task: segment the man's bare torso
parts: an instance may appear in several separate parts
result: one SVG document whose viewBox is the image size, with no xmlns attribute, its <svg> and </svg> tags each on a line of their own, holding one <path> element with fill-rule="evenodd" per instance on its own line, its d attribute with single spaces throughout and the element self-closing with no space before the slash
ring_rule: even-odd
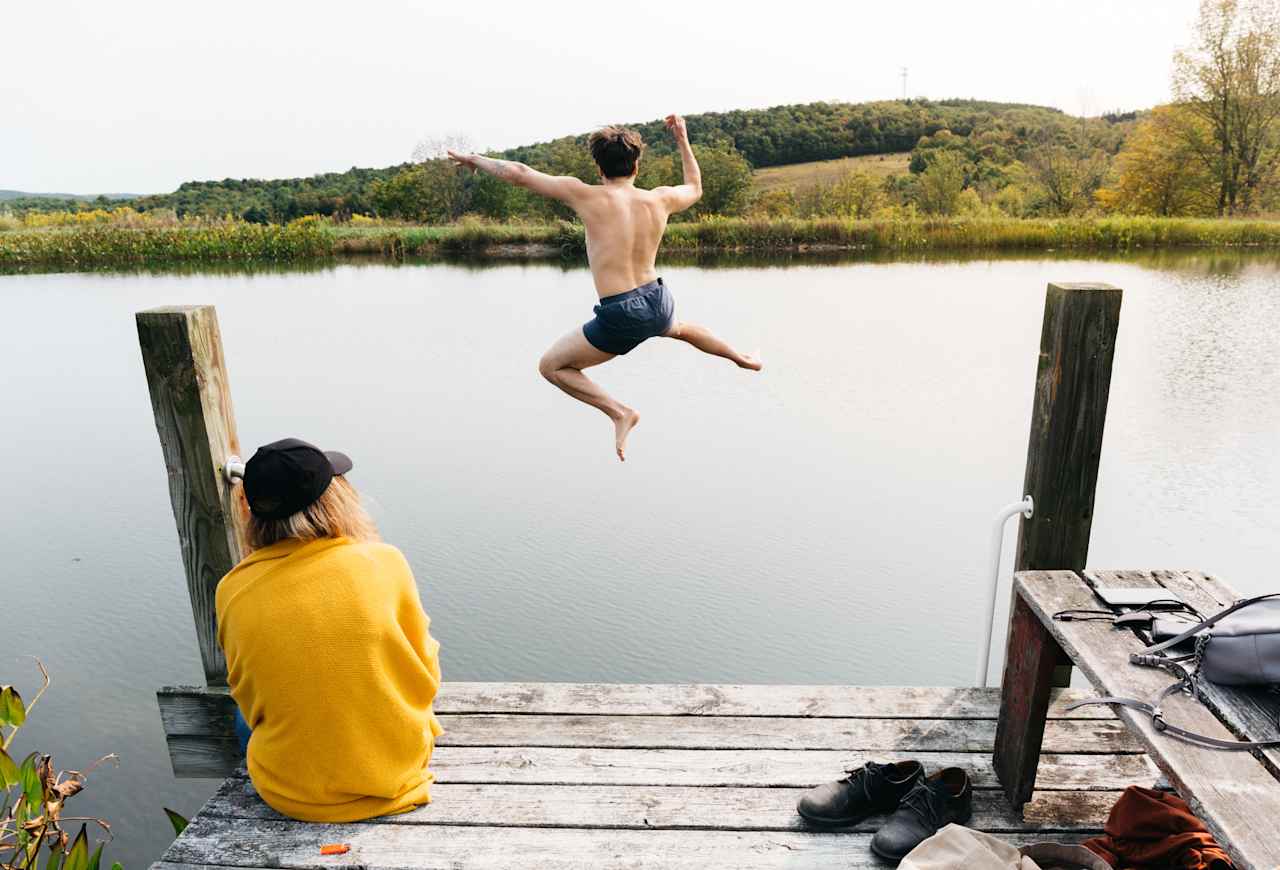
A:
<svg viewBox="0 0 1280 870">
<path fill-rule="evenodd" d="M 668 207 L 659 192 L 637 188 L 628 179 L 593 185 L 573 204 L 585 227 L 587 255 L 598 296 L 602 298 L 630 290 L 657 279 L 655 260 L 669 217 Z"/>
<path fill-rule="evenodd" d="M 447 152 L 458 165 L 482 171 L 570 206 L 584 223 L 588 258 L 598 296 L 603 298 L 623 293 L 656 281 L 656 255 L 670 215 L 690 209 L 702 196 L 701 175 L 684 120 L 674 113 L 665 119 L 666 128 L 672 133 L 683 171 L 683 183 L 646 190 L 634 187 L 643 145 L 635 132 L 611 127 L 593 133 L 589 142 L 603 181 L 591 185 L 573 176 L 551 176 L 520 163 L 474 154 Z M 740 353 L 700 325 L 675 319 L 672 299 L 664 287 L 658 287 L 656 302 L 642 302 L 624 329 L 601 316 L 607 306 L 596 306 L 597 318 L 565 334 L 540 359 L 539 372 L 568 395 L 603 411 L 613 421 L 616 455 L 623 460 L 627 437 L 639 420 L 639 413 L 612 398 L 582 371 L 626 353 L 645 340 L 660 335 L 686 342 L 707 353 L 728 359 L 740 367 L 758 372 L 762 366 L 757 356 Z"/>
</svg>

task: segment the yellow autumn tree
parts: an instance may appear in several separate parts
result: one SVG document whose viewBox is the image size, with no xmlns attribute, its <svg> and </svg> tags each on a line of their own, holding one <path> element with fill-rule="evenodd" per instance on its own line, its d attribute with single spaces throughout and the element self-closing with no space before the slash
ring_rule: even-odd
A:
<svg viewBox="0 0 1280 870">
<path fill-rule="evenodd" d="M 1204 120 L 1179 105 L 1158 106 L 1135 129 L 1116 158 L 1113 183 L 1095 193 L 1097 200 L 1106 210 L 1134 214 L 1151 214 L 1161 216 L 1207 216 L 1217 213 L 1215 179 L 1201 156 L 1202 144 L 1212 138 Z"/>
<path fill-rule="evenodd" d="M 885 204 L 885 196 L 881 181 L 868 173 L 854 170 L 848 172 L 833 184 L 827 192 L 826 213 L 862 219 L 869 218 Z"/>
</svg>

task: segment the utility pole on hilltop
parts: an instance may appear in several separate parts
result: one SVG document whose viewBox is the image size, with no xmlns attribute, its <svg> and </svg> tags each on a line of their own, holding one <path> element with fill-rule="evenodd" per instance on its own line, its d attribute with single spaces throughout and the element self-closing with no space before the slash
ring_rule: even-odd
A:
<svg viewBox="0 0 1280 870">
<path fill-rule="evenodd" d="M 905 102 L 907 98 L 907 91 L 908 69 L 905 65 L 901 69 L 900 76 L 902 80 L 902 98 Z"/>
</svg>

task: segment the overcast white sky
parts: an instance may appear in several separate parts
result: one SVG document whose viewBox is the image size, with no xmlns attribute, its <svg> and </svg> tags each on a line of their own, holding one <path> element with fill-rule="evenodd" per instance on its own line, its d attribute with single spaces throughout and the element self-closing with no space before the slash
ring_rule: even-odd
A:
<svg viewBox="0 0 1280 870">
<path fill-rule="evenodd" d="M 1171 53 L 1189 40 L 1197 0 L 918 0 L 891 2 L 517 2 L 289 2 L 234 0 L 206 3 L 141 0 L 12 0 L 3 5 L 4 50 L 0 55 L 0 188 L 81 193 L 170 191 L 186 179 L 295 176 L 405 161 L 420 138 L 449 133 L 467 133 L 480 147 L 504 147 L 579 132 L 610 122 L 644 121 L 672 112 L 691 113 L 824 100 L 864 101 L 901 95 L 900 67 L 908 66 L 910 96 L 971 97 L 1052 105 L 1074 113 L 1146 107 L 1168 98 Z"/>
</svg>

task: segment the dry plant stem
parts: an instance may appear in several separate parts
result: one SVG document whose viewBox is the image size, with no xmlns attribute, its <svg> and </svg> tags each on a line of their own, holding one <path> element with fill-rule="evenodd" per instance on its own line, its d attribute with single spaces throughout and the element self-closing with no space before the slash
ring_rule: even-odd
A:
<svg viewBox="0 0 1280 870">
<path fill-rule="evenodd" d="M 91 773 L 103 764 L 109 761 L 114 763 L 118 768 L 119 764 L 119 758 L 117 754 L 113 753 L 109 753 L 92 762 L 83 772 L 77 771 L 66 771 L 67 775 L 78 779 L 83 780 Z"/>
<path fill-rule="evenodd" d="M 27 714 L 33 709 L 50 685 L 51 679 L 49 674 L 46 668 L 38 657 L 31 656 L 41 673 L 42 677 L 42 685 L 26 708 Z"/>
<path fill-rule="evenodd" d="M 61 822 L 72 822 L 76 821 L 87 822 L 93 822 L 103 829 L 107 835 L 106 843 L 110 843 L 114 836 L 110 824 L 101 818 L 91 817 L 64 817 L 59 820 Z"/>
</svg>

